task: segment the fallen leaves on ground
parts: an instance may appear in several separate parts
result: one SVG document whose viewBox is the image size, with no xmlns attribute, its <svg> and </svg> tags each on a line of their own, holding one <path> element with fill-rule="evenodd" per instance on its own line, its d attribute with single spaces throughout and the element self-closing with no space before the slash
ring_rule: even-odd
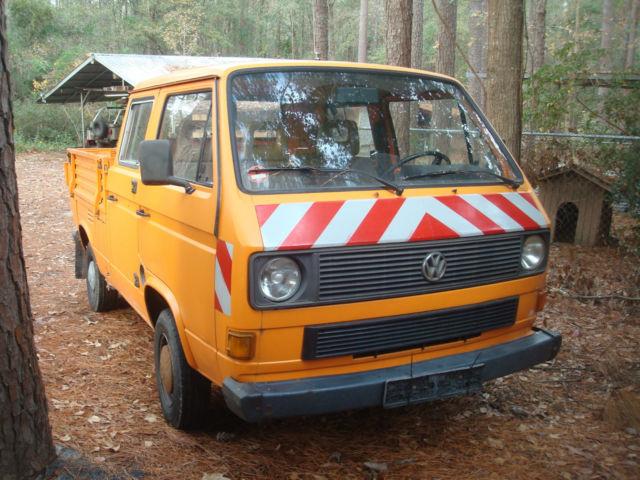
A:
<svg viewBox="0 0 640 480">
<path fill-rule="evenodd" d="M 63 174 L 64 154 L 31 153 L 17 156 L 24 247 L 40 363 L 46 387 L 54 439 L 123 478 L 218 480 L 229 479 L 359 479 L 363 478 L 518 479 L 611 479 L 638 478 L 640 447 L 637 420 L 640 385 L 640 303 L 618 299 L 578 299 L 575 295 L 640 297 L 640 261 L 620 247 L 581 248 L 569 245 L 552 246 L 548 304 L 538 322 L 563 335 L 563 347 L 556 360 L 487 384 L 482 393 L 394 410 L 368 409 L 323 416 L 290 419 L 255 425 L 245 424 L 227 411 L 219 391 L 213 389 L 210 411 L 198 431 L 183 433 L 165 424 L 156 394 L 152 356 L 152 331 L 129 307 L 104 314 L 92 313 L 87 304 L 84 282 L 74 279 L 73 226 Z M 625 241 L 629 239 L 626 217 L 614 218 L 614 234 Z"/>
</svg>

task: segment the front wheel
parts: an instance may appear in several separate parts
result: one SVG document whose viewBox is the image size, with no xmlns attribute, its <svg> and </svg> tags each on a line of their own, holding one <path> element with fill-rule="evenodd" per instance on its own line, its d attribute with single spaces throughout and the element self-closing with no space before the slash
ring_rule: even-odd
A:
<svg viewBox="0 0 640 480">
<path fill-rule="evenodd" d="M 204 377 L 190 367 L 186 360 L 172 312 L 168 309 L 161 311 L 155 326 L 154 345 L 154 358 L 156 381 L 162 409 L 166 421 L 176 428 L 185 429 L 193 426 L 204 414 L 208 405 L 210 394 L 210 382 Z"/>
<path fill-rule="evenodd" d="M 86 284 L 89 303 L 92 310 L 96 312 L 104 312 L 116 308 L 118 301 L 118 291 L 108 285 L 104 277 L 99 270 L 95 257 L 90 245 L 86 249 L 87 269 Z"/>
</svg>

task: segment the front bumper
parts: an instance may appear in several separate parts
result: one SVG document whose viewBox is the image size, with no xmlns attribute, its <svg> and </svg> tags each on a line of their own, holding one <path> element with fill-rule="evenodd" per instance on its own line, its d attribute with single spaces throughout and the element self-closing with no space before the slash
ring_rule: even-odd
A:
<svg viewBox="0 0 640 480">
<path fill-rule="evenodd" d="M 231 410 L 246 421 L 253 422 L 266 418 L 279 418 L 313 414 L 322 414 L 356 408 L 383 406 L 387 408 L 429 401 L 479 390 L 482 382 L 528 368 L 554 358 L 560 349 L 562 337 L 558 333 L 536 328 L 531 335 L 483 349 L 428 360 L 412 364 L 355 373 L 270 382 L 240 383 L 231 378 L 225 378 L 222 388 L 225 401 Z"/>
</svg>

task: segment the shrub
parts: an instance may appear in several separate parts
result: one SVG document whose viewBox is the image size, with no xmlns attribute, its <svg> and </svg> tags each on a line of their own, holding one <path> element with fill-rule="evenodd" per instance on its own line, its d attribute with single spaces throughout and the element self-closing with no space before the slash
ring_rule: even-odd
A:
<svg viewBox="0 0 640 480">
<path fill-rule="evenodd" d="M 14 140 L 17 151 L 36 150 L 51 150 L 81 145 L 82 141 L 82 130 L 80 110 L 77 106 L 57 105 L 41 105 L 32 100 L 14 101 L 14 123 L 15 129 Z"/>
</svg>

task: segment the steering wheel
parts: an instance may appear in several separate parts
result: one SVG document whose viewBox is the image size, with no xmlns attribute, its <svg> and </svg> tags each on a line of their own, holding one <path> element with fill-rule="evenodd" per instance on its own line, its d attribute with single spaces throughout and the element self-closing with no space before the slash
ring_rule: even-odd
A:
<svg viewBox="0 0 640 480">
<path fill-rule="evenodd" d="M 431 164 L 434 165 L 441 165 L 443 161 L 446 164 L 450 165 L 451 161 L 448 156 L 441 152 L 437 150 L 427 150 L 429 151 L 420 152 L 413 154 L 407 156 L 401 159 L 394 165 L 385 170 L 382 175 L 383 177 L 387 175 L 398 168 L 411 161 L 424 156 L 433 156 L 434 158 Z"/>
</svg>

